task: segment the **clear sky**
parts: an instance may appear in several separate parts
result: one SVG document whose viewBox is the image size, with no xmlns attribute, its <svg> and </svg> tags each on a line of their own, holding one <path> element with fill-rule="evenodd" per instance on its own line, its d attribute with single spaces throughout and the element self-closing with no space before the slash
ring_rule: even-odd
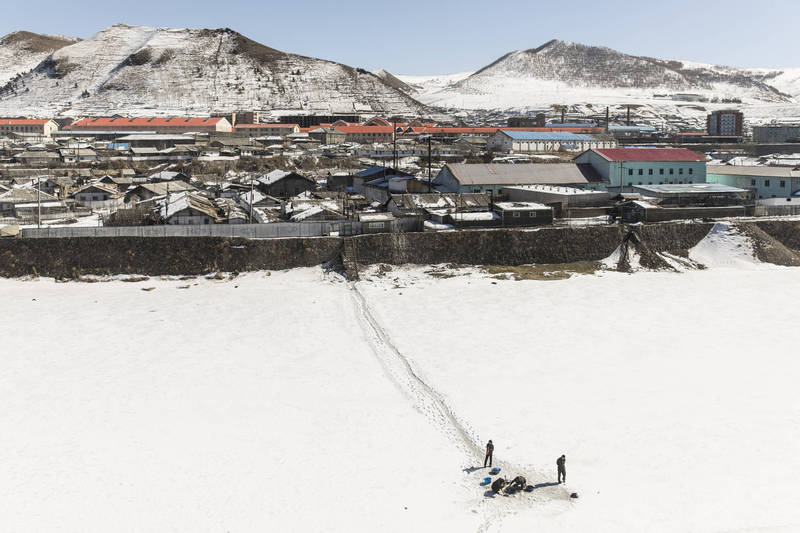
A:
<svg viewBox="0 0 800 533">
<path fill-rule="evenodd" d="M 511 50 L 534 48 L 553 38 L 613 48 L 630 54 L 749 67 L 800 67 L 800 0 L 526 0 L 327 0 L 214 0 L 26 0 L 1 0 L 0 36 L 18 30 L 61 34 L 85 38 L 118 21 L 137 26 L 231 28 L 275 49 L 328 59 L 371 70 L 382 68 L 398 74 L 444 74 L 478 69 Z"/>
</svg>

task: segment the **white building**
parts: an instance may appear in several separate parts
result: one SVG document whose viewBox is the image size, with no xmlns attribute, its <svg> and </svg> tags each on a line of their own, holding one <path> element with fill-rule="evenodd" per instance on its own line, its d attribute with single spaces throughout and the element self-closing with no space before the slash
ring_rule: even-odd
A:
<svg viewBox="0 0 800 533">
<path fill-rule="evenodd" d="M 506 130 L 498 130 L 488 143 L 489 148 L 497 152 L 512 153 L 541 153 L 565 151 L 570 152 L 580 152 L 591 149 L 602 148 L 613 148 L 617 146 L 616 140 L 612 138 L 603 138 L 569 132 L 533 132 Z"/>
</svg>

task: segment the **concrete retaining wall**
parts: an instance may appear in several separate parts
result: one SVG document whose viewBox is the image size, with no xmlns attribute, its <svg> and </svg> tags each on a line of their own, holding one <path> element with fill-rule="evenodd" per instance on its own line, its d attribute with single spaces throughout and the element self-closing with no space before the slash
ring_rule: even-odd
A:
<svg viewBox="0 0 800 533">
<path fill-rule="evenodd" d="M 109 274 L 190 275 L 219 271 L 246 271 L 313 266 L 342 260 L 345 238 L 336 237 L 271 239 L 254 239 L 207 237 L 84 237 L 80 238 L 0 238 L 0 276 L 10 277 L 34 274 L 57 277 L 75 277 L 86 274 Z M 713 223 L 684 223 L 622 226 L 548 227 L 534 230 L 516 229 L 481 230 L 423 233 L 395 233 L 364 235 L 347 238 L 347 261 L 361 265 L 381 263 L 394 264 L 436 264 L 440 263 L 514 265 L 535 263 L 546 264 L 601 260 L 609 256 L 621 243 L 634 239 L 640 250 L 652 256 L 662 250 L 682 256 L 707 235 Z M 800 250 L 800 222 L 753 222 L 778 242 L 793 250 Z"/>
<path fill-rule="evenodd" d="M 342 240 L 337 238 L 266 239 L 262 240 L 212 238 L 152 238 L 152 237 L 87 238 L 32 239 L 10 238 L 0 239 L 0 276 L 11 277 L 35 274 L 46 276 L 72 278 L 87 274 L 109 275 L 118 274 L 175 275 L 193 275 L 219 271 L 279 270 L 288 268 L 319 265 L 331 261 L 338 261 L 341 255 Z"/>
</svg>

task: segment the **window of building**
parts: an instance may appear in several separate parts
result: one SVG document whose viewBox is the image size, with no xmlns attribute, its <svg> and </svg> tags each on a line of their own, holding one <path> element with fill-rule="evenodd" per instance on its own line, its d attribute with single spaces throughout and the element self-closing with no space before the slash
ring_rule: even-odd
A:
<svg viewBox="0 0 800 533">
<path fill-rule="evenodd" d="M 781 180 L 780 183 L 780 187 L 783 188 L 785 187 L 785 180 Z"/>
<path fill-rule="evenodd" d="M 662 168 L 659 169 L 659 174 L 662 175 L 664 175 L 664 169 Z"/>
<path fill-rule="evenodd" d="M 628 169 L 628 175 L 633 175 L 633 169 Z"/>
<path fill-rule="evenodd" d="M 693 169 L 691 168 L 688 169 L 688 174 L 691 175 L 693 174 Z"/>
<path fill-rule="evenodd" d="M 528 213 L 529 218 L 534 218 L 536 217 L 536 213 L 532 211 Z"/>
<path fill-rule="evenodd" d="M 639 169 L 638 171 L 638 175 L 643 175 L 643 169 Z"/>
<path fill-rule="evenodd" d="M 648 175 L 653 175 L 653 169 L 651 168 L 649 169 L 648 170 Z"/>
<path fill-rule="evenodd" d="M 520 212 L 516 211 L 515 210 L 512 214 L 513 217 L 518 218 L 520 217 Z"/>
<path fill-rule="evenodd" d="M 679 168 L 679 175 L 683 175 L 683 168 Z"/>
<path fill-rule="evenodd" d="M 669 174 L 672 175 L 674 174 L 674 169 L 672 168 L 669 169 Z"/>
<path fill-rule="evenodd" d="M 765 187 L 769 187 L 770 185 L 770 180 L 768 179 L 766 180 L 765 181 Z"/>
<path fill-rule="evenodd" d="M 755 186 L 756 185 L 756 181 L 755 179 L 751 179 L 751 186 Z"/>
</svg>

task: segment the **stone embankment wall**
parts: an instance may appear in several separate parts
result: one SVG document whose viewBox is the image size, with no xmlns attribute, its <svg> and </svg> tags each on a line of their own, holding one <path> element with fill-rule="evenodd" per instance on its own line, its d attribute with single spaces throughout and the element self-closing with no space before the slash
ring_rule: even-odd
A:
<svg viewBox="0 0 800 533">
<path fill-rule="evenodd" d="M 511 229 L 426 233 L 395 233 L 364 235 L 350 238 L 330 237 L 313 238 L 257 239 L 196 237 L 36 238 L 0 238 L 0 276 L 11 277 L 33 274 L 56 277 L 76 277 L 89 274 L 195 275 L 218 271 L 236 271 L 273 270 L 342 262 L 346 265 L 393 264 L 437 264 L 441 263 L 510 265 L 568 263 L 582 261 L 599 261 L 611 255 L 618 246 L 636 246 L 646 267 L 659 268 L 658 251 L 683 256 L 709 233 L 713 222 L 622 226 L 592 226 L 580 228 L 547 227 L 534 230 Z M 800 223 L 794 220 L 738 223 L 754 239 L 760 260 L 794 265 L 800 249 Z"/>
<path fill-rule="evenodd" d="M 213 238 L 150 238 L 138 237 L 88 238 L 54 238 L 32 239 L 12 238 L 0 239 L 0 276 L 11 277 L 34 274 L 43 276 L 72 278 L 88 274 L 106 275 L 121 274 L 170 275 L 193 275 L 219 271 L 230 272 L 234 271 L 275 270 L 297 267 L 314 266 L 340 259 L 343 242 L 338 238 L 267 239 L 260 240 Z"/>
</svg>

